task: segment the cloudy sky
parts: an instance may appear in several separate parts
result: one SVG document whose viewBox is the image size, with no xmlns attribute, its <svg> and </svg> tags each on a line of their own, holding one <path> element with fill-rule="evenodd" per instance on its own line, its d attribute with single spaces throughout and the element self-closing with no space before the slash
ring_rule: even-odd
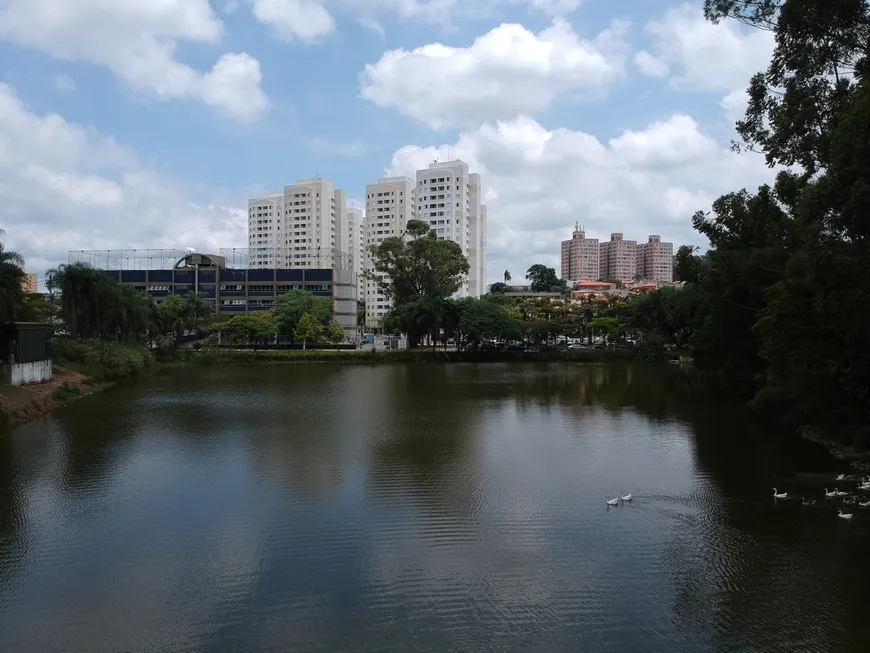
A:
<svg viewBox="0 0 870 653">
<path fill-rule="evenodd" d="M 639 240 L 654 232 L 676 243 L 705 244 L 691 229 L 690 217 L 722 193 L 767 182 L 772 176 L 759 155 L 731 153 L 734 119 L 742 114 L 749 76 L 765 67 L 773 45 L 769 34 L 704 23 L 699 0 L 350 0 L 0 0 L 0 220 L 8 246 L 25 255 L 28 271 L 40 272 L 67 259 L 68 249 L 154 247 L 211 249 L 246 245 L 246 198 L 315 174 L 330 178 L 361 206 L 365 185 L 386 174 L 412 174 L 437 157 L 461 158 L 482 174 L 489 211 L 489 282 L 540 261 L 558 267 L 559 244 L 579 221 L 591 236 L 606 237 L 614 230 Z"/>
</svg>

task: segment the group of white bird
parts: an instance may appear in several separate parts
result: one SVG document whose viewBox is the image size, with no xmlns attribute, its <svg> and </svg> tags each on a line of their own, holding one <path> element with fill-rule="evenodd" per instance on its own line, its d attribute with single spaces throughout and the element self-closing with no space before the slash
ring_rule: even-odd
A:
<svg viewBox="0 0 870 653">
<path fill-rule="evenodd" d="M 618 496 L 611 499 L 606 497 L 606 506 L 615 506 L 622 502 L 632 502 L 632 493 L 624 494 L 620 493 Z"/>
<path fill-rule="evenodd" d="M 857 503 L 862 508 L 870 508 L 870 499 L 863 501 L 852 498 L 844 498 L 850 496 L 848 492 L 839 489 L 835 487 L 831 492 L 826 487 L 824 491 L 825 498 L 829 499 L 836 498 L 843 498 L 843 502 L 852 504 Z M 870 491 L 870 476 L 860 479 L 858 490 Z M 788 492 L 779 493 L 777 488 L 773 488 L 773 499 L 788 499 Z M 852 519 L 855 513 L 844 513 L 841 508 L 838 512 L 838 517 L 844 519 Z M 835 480 L 840 481 L 848 480 L 845 474 L 839 474 Z M 814 505 L 816 501 L 803 499 L 803 505 Z"/>
</svg>

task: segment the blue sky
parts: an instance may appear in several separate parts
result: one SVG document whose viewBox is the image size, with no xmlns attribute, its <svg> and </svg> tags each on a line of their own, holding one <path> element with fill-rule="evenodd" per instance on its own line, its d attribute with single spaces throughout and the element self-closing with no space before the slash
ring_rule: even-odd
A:
<svg viewBox="0 0 870 653">
<path fill-rule="evenodd" d="M 0 199 L 7 246 L 21 252 L 35 273 L 66 260 L 68 249 L 136 247 L 244 247 L 246 198 L 318 172 L 359 201 L 366 186 L 385 174 L 410 174 L 436 157 L 460 157 L 482 174 L 489 210 L 489 279 L 495 281 L 506 267 L 518 272 L 536 262 L 558 265 L 559 242 L 581 221 L 590 236 L 607 238 L 613 230 L 641 240 L 653 232 L 677 243 L 704 244 L 690 227 L 690 216 L 724 192 L 769 181 L 771 174 L 756 154 L 735 155 L 727 149 L 750 75 L 766 66 L 772 45 L 769 34 L 703 22 L 700 0 L 684 3 L 659 0 L 479 0 L 474 4 L 453 0 L 123 0 L 0 0 Z"/>
</svg>

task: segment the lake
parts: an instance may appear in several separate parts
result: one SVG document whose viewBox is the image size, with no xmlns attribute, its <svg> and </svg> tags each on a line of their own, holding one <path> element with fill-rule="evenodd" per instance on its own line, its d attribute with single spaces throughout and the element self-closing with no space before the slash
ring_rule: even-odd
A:
<svg viewBox="0 0 870 653">
<path fill-rule="evenodd" d="M 843 469 L 812 444 L 753 422 L 741 408 L 701 396 L 688 373 L 672 366 L 491 364 L 346 366 L 310 364 L 175 368 L 81 401 L 0 437 L 0 652 L 426 651 L 867 652 L 870 643 L 870 510 L 853 507 L 854 520 L 838 519 L 841 500 L 824 500 L 824 487 L 854 490 L 856 483 L 832 481 Z M 772 488 L 816 500 L 815 506 L 772 498 Z M 633 501 L 608 509 L 604 497 L 633 492 Z"/>
</svg>

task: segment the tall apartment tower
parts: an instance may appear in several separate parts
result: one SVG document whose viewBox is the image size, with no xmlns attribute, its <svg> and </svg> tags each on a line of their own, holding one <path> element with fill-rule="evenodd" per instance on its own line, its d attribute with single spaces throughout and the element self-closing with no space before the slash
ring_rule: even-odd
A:
<svg viewBox="0 0 870 653">
<path fill-rule="evenodd" d="M 408 220 L 414 219 L 416 214 L 415 189 L 415 182 L 407 177 L 389 177 L 380 179 L 377 183 L 366 186 L 366 213 L 364 223 L 363 266 L 365 271 L 374 271 L 369 249 L 373 245 L 377 245 L 388 237 L 402 236 Z M 359 295 L 366 302 L 366 326 L 372 328 L 379 326 L 380 320 L 390 307 L 390 303 L 379 290 L 378 283 L 370 279 L 364 279 L 364 293 Z"/>
<path fill-rule="evenodd" d="M 638 246 L 637 260 L 638 278 L 668 283 L 673 282 L 673 243 L 661 242 L 660 235 L 649 235 L 647 243 Z"/>
<path fill-rule="evenodd" d="M 612 233 L 609 241 L 601 243 L 599 249 L 599 271 L 598 275 L 600 280 L 635 280 L 637 272 L 637 265 L 636 261 L 637 249 L 637 241 L 624 240 L 622 233 Z"/>
<path fill-rule="evenodd" d="M 470 173 L 468 164 L 460 160 L 444 162 L 432 162 L 427 169 L 416 171 L 416 186 L 417 218 L 428 223 L 439 239 L 453 241 L 460 245 L 463 254 L 468 258 L 470 267 L 468 278 L 456 294 L 461 297 L 478 297 L 486 292 L 486 206 L 481 204 L 482 188 L 480 176 L 476 173 Z"/>
<path fill-rule="evenodd" d="M 561 279 L 573 281 L 588 280 L 597 280 L 599 276 L 599 240 L 586 238 L 584 229 L 577 223 L 571 239 L 561 242 Z"/>
<path fill-rule="evenodd" d="M 365 235 L 364 214 L 363 210 L 355 207 L 349 207 L 346 213 L 346 221 L 349 241 L 348 252 L 352 261 L 352 267 L 357 279 L 357 297 L 361 299 L 364 297 L 364 282 L 362 272 L 363 272 L 365 251 Z"/>
<path fill-rule="evenodd" d="M 342 268 L 348 266 L 350 240 L 346 219 L 346 192 L 335 188 L 331 180 L 320 178 L 298 180 L 296 185 L 284 187 L 283 192 L 268 193 L 248 201 L 249 209 L 248 242 L 251 267 L 278 268 L 308 267 L 319 268 Z"/>
</svg>

